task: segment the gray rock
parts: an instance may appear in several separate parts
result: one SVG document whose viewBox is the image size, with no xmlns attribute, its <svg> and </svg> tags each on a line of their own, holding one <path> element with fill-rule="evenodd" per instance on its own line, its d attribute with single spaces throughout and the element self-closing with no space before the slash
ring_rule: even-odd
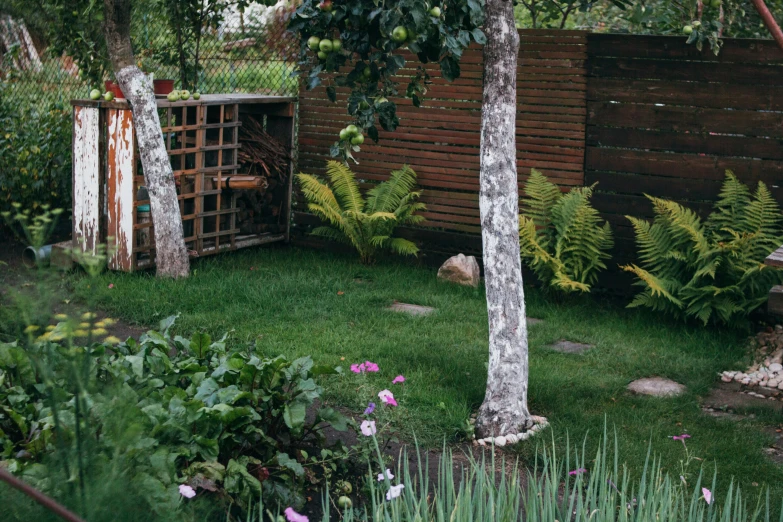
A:
<svg viewBox="0 0 783 522">
<path fill-rule="evenodd" d="M 402 312 L 407 313 L 411 315 L 418 316 L 428 315 L 435 311 L 435 308 L 424 306 L 405 303 L 397 302 L 395 301 L 387 310 L 398 312 Z"/>
<path fill-rule="evenodd" d="M 574 342 L 566 340 L 561 340 L 553 344 L 549 345 L 548 344 L 548 348 L 561 353 L 574 354 L 580 354 L 594 347 L 594 345 L 579 343 Z"/>
<path fill-rule="evenodd" d="M 480 271 L 479 266 L 474 256 L 466 256 L 463 254 L 459 254 L 445 261 L 438 271 L 437 275 L 438 279 L 476 288 L 479 284 L 480 278 Z"/>
<path fill-rule="evenodd" d="M 658 377 L 644 378 L 636 380 L 630 383 L 627 388 L 628 390 L 638 394 L 648 395 L 660 397 L 668 397 L 680 395 L 685 391 L 686 387 L 683 385 L 669 379 Z"/>
</svg>

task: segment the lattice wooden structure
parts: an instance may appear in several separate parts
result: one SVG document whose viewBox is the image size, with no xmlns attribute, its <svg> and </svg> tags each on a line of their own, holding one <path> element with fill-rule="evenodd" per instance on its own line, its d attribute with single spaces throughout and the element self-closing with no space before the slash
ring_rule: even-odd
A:
<svg viewBox="0 0 783 522">
<path fill-rule="evenodd" d="M 233 95 L 203 95 L 201 99 L 176 102 L 158 100 L 158 106 L 164 139 L 174 173 L 186 245 L 192 258 L 255 245 L 289 240 L 293 141 L 296 98 L 237 94 Z M 133 120 L 130 108 L 123 99 L 111 102 L 76 100 L 72 102 L 74 115 L 73 162 L 73 244 L 83 251 L 95 252 L 99 243 L 108 243 L 110 248 L 109 269 L 131 271 L 154 265 L 154 224 L 150 218 L 149 201 L 144 194 L 144 178 L 133 130 Z M 254 190 L 267 187 L 268 182 L 264 176 L 241 171 L 242 164 L 238 159 L 240 126 L 246 118 L 254 118 L 269 136 L 283 144 L 288 158 L 283 172 L 276 173 L 279 179 L 271 203 L 277 204 L 276 220 L 264 233 L 242 234 L 236 222 L 240 210 L 237 201 L 242 189 Z"/>
</svg>

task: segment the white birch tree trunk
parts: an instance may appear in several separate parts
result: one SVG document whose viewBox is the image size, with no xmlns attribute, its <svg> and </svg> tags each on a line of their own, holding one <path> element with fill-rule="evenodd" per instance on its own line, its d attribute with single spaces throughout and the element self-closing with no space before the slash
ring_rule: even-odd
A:
<svg viewBox="0 0 783 522">
<path fill-rule="evenodd" d="M 149 193 L 155 241 L 157 275 L 165 277 L 187 277 L 189 273 L 189 260 L 184 241 L 183 230 L 173 173 L 165 145 L 151 80 L 134 64 L 130 38 L 131 0 L 104 0 L 105 20 L 104 30 L 108 49 L 117 81 L 131 106 L 141 162 L 143 168 L 146 187 Z"/>
<path fill-rule="evenodd" d="M 516 77 L 519 36 L 515 26 L 512 0 L 485 0 L 486 24 L 484 30 L 488 40 L 484 48 L 484 79 L 480 155 L 480 207 L 486 292 L 489 326 L 489 360 L 487 384 L 484 401 L 479 410 L 476 426 L 479 437 L 498 437 L 521 432 L 533 425 L 527 406 L 528 362 L 528 345 L 518 231 L 518 194 L 515 133 L 516 127 Z"/>
</svg>

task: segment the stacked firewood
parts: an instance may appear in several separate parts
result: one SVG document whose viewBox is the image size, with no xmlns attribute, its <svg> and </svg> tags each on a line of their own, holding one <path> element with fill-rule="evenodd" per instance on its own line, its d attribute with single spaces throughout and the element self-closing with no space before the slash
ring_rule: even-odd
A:
<svg viewBox="0 0 783 522">
<path fill-rule="evenodd" d="M 238 157 L 243 175 L 264 177 L 264 181 L 254 190 L 240 190 L 237 197 L 238 214 L 237 219 L 240 234 L 276 233 L 283 230 L 285 224 L 280 221 L 283 211 L 283 203 L 286 195 L 288 168 L 290 156 L 286 148 L 279 140 L 268 134 L 257 120 L 249 116 L 243 119 L 239 135 L 240 148 L 238 152 Z"/>
</svg>

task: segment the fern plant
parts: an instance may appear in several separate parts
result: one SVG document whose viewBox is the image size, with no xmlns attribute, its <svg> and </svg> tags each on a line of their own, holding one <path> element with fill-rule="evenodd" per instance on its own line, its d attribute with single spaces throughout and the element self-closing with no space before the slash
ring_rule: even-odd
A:
<svg viewBox="0 0 783 522">
<path fill-rule="evenodd" d="M 575 187 L 565 194 L 537 170 L 533 168 L 524 188 L 523 205 L 525 209 L 519 220 L 521 257 L 527 262 L 542 283 L 565 292 L 588 292 L 596 280 L 599 271 L 606 268 L 604 261 L 610 257 L 607 251 L 613 247 L 612 233 L 608 222 L 601 223 L 600 215 L 590 204 L 593 187 Z"/>
<path fill-rule="evenodd" d="M 403 255 L 417 255 L 418 249 L 414 242 L 391 235 L 397 226 L 420 223 L 425 218 L 415 213 L 426 208 L 424 204 L 418 201 L 421 192 L 412 190 L 416 183 L 416 173 L 407 165 L 398 170 L 392 171 L 388 179 L 367 191 L 366 200 L 362 195 L 354 174 L 346 164 L 328 160 L 326 172 L 329 182 L 327 183 L 312 175 L 300 173 L 297 178 L 308 204 L 308 209 L 330 225 L 315 228 L 311 234 L 352 245 L 358 252 L 362 263 L 372 264 L 380 250 L 386 250 Z"/>
<path fill-rule="evenodd" d="M 726 171 L 726 179 L 712 213 L 704 222 L 692 211 L 674 202 L 647 196 L 653 203 L 654 218 L 652 222 L 628 216 L 635 230 L 641 266 L 631 264 L 621 268 L 636 275 L 639 280 L 634 284 L 644 289 L 631 302 L 630 307 L 645 307 L 682 317 L 693 317 L 705 324 L 709 322 L 736 323 L 764 303 L 771 286 L 783 282 L 783 272 L 764 264 L 764 259 L 783 243 L 780 209 L 765 185 L 761 181 L 753 194 L 731 171 Z"/>
</svg>

